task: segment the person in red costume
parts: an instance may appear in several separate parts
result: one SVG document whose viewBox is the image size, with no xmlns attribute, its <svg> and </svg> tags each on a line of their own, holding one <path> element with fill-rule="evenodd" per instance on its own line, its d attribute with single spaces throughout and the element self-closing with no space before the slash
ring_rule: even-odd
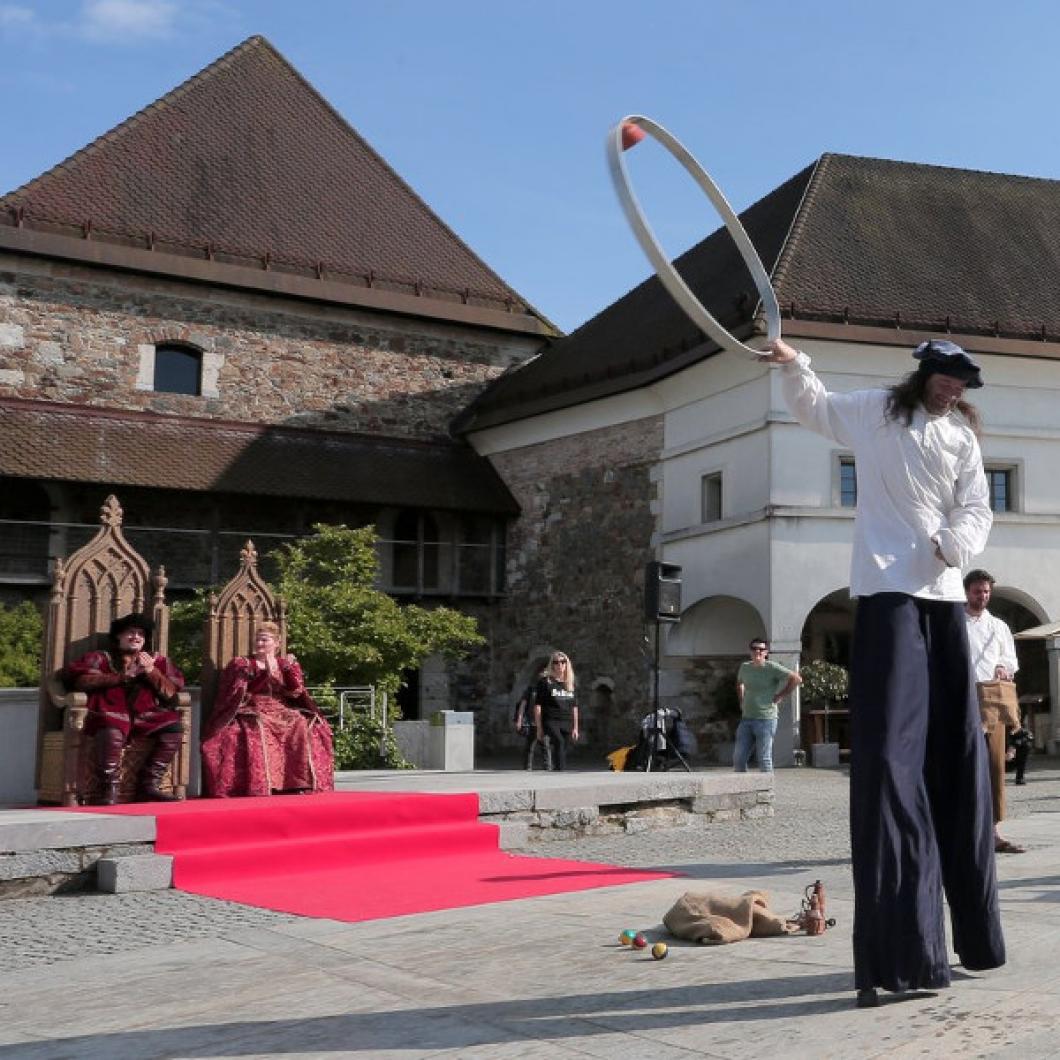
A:
<svg viewBox="0 0 1060 1060">
<path fill-rule="evenodd" d="M 177 695 L 184 685 L 183 675 L 166 657 L 144 650 L 153 630 L 153 621 L 145 614 L 131 613 L 112 621 L 109 631 L 109 650 L 90 652 L 65 667 L 63 677 L 69 688 L 88 693 L 88 712 L 85 723 L 85 735 L 94 738 L 98 773 L 101 790 L 99 805 L 113 805 L 118 802 L 122 751 L 136 737 L 154 737 L 154 743 L 139 778 L 138 795 L 147 801 L 179 801 L 178 797 L 161 791 L 159 784 L 182 743 L 180 716 L 174 708 Z"/>
<path fill-rule="evenodd" d="M 205 724 L 202 748 L 204 792 L 209 797 L 262 796 L 285 792 L 329 791 L 334 789 L 332 730 L 305 688 L 301 667 L 293 655 L 279 656 L 280 636 L 277 624 L 265 621 L 256 627 L 252 656 L 235 658 L 225 667 L 211 716 Z"/>
</svg>

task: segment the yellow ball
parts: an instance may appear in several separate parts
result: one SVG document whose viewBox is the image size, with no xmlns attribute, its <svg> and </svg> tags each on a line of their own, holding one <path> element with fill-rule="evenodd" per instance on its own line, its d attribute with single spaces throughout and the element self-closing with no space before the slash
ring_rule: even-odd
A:
<svg viewBox="0 0 1060 1060">
<path fill-rule="evenodd" d="M 668 954 L 668 947 L 666 943 L 658 942 L 652 946 L 651 953 L 654 960 L 663 960 Z"/>
</svg>

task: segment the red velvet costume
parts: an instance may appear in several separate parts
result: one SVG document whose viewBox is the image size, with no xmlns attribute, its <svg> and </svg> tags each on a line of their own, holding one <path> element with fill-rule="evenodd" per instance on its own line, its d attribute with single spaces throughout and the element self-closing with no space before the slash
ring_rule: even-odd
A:
<svg viewBox="0 0 1060 1060">
<path fill-rule="evenodd" d="M 212 714 L 205 726 L 202 748 L 204 792 L 211 797 L 259 796 L 281 791 L 329 791 L 334 789 L 332 731 L 306 690 L 300 664 L 279 657 L 279 672 L 275 677 L 251 658 L 233 658 L 224 670 Z"/>
<path fill-rule="evenodd" d="M 168 708 L 184 685 L 183 675 L 165 656 L 154 655 L 154 669 L 150 675 L 142 674 L 129 678 L 124 677 L 122 658 L 105 651 L 92 651 L 67 666 L 64 672 L 64 680 L 71 688 L 88 693 L 88 712 L 85 724 L 85 733 L 90 736 L 105 728 L 121 731 L 125 743 L 138 736 L 149 736 L 180 722 L 179 712 Z"/>
</svg>

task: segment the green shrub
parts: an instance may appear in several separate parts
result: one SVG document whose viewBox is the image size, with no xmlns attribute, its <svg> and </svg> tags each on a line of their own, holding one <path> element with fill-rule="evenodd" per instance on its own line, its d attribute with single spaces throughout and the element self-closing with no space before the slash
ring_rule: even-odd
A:
<svg viewBox="0 0 1060 1060">
<path fill-rule="evenodd" d="M 799 672 L 802 679 L 801 698 L 809 702 L 820 702 L 844 700 L 848 697 L 849 679 L 848 671 L 842 666 L 814 659 L 801 668 Z"/>
<path fill-rule="evenodd" d="M 28 600 L 10 608 L 0 604 L 0 687 L 34 687 L 40 682 L 41 658 L 43 635 L 43 620 L 37 608 Z"/>
</svg>

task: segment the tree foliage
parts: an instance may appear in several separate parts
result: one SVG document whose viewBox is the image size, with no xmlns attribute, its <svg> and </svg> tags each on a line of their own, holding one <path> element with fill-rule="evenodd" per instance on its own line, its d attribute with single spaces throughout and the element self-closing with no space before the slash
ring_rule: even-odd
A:
<svg viewBox="0 0 1060 1060">
<path fill-rule="evenodd" d="M 439 653 L 455 659 L 483 641 L 474 619 L 446 607 L 427 609 L 413 605 L 402 605 L 374 586 L 378 567 L 375 529 L 317 524 L 312 536 L 288 544 L 274 555 L 280 569 L 279 590 L 288 602 L 288 648 L 296 653 L 310 683 L 343 686 L 370 685 L 393 696 L 400 689 L 403 671 L 418 667 L 425 657 Z"/>
<path fill-rule="evenodd" d="M 10 608 L 0 604 L 0 687 L 32 687 L 39 684 L 43 635 L 43 620 L 37 608 L 28 600 Z"/>
</svg>

